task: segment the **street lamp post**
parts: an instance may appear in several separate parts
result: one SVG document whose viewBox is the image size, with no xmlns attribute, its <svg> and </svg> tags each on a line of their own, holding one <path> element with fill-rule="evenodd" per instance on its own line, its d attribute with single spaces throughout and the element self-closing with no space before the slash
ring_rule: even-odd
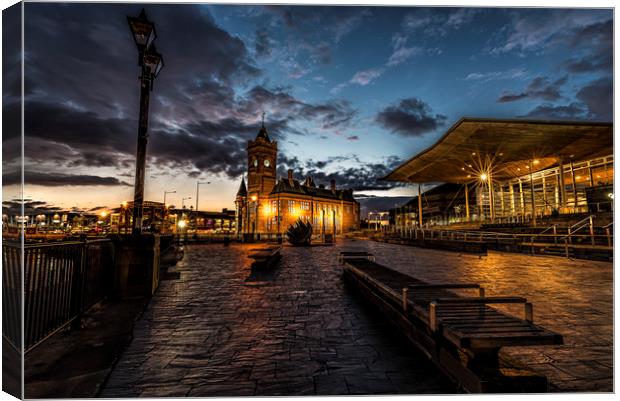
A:
<svg viewBox="0 0 620 401">
<path fill-rule="evenodd" d="M 138 64 L 141 68 L 141 76 L 140 107 L 136 161 L 136 169 L 134 191 L 133 220 L 132 234 L 141 234 L 142 226 L 146 153 L 148 121 L 148 112 L 150 92 L 153 88 L 153 82 L 160 72 L 164 65 L 162 55 L 158 53 L 153 42 L 157 38 L 154 23 L 148 20 L 144 8 L 138 17 L 127 17 L 128 23 L 132 33 L 139 53 Z"/>
<path fill-rule="evenodd" d="M 254 242 L 255 238 L 255 234 L 258 229 L 257 224 L 258 226 L 258 199 L 257 195 L 252 195 L 251 197 L 252 203 L 254 207 L 254 218 L 252 224 L 252 239 Z"/>
<path fill-rule="evenodd" d="M 198 220 L 199 200 L 199 186 L 202 185 L 207 185 L 211 183 L 209 182 L 197 182 L 196 191 L 196 197 L 195 216 L 195 228 L 197 233 L 198 225 Z"/>
</svg>

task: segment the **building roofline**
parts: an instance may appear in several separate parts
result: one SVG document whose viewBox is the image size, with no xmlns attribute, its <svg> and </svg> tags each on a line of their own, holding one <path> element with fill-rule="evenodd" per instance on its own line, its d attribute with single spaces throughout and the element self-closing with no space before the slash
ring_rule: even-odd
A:
<svg viewBox="0 0 620 401">
<path fill-rule="evenodd" d="M 550 125 L 571 125 L 609 127 L 613 127 L 613 122 L 591 122 L 585 121 L 549 120 L 522 119 L 516 118 L 503 119 L 499 118 L 469 117 L 461 117 L 433 144 L 405 161 L 395 168 L 387 175 L 376 180 L 381 181 L 389 181 L 388 178 L 391 175 L 397 170 L 405 165 L 429 152 L 440 144 L 455 130 L 464 123 L 473 123 L 477 122 L 484 123 L 504 123 L 517 124 Z"/>
</svg>

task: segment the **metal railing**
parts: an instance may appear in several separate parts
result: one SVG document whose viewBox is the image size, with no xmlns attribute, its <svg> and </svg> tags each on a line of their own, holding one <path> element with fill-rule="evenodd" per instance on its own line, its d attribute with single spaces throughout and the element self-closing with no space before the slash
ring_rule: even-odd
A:
<svg viewBox="0 0 620 401">
<path fill-rule="evenodd" d="M 557 224 L 553 224 L 542 231 L 530 237 L 530 242 L 534 244 L 534 239 L 544 235 L 547 231 L 552 230 L 553 230 L 553 239 L 555 244 L 557 244 Z"/>
<path fill-rule="evenodd" d="M 593 216 L 589 216 L 560 233 L 556 224 L 554 224 L 535 234 L 529 233 L 505 233 L 490 231 L 466 230 L 446 230 L 419 228 L 415 227 L 394 226 L 386 232 L 397 236 L 402 239 L 421 239 L 425 240 L 442 239 L 461 241 L 478 241 L 490 243 L 512 243 L 516 244 L 521 243 L 533 247 L 535 238 L 545 243 L 549 243 L 557 245 L 563 241 L 569 245 L 573 242 L 577 242 L 582 243 L 588 241 L 592 246 L 603 245 L 612 246 L 613 239 L 613 235 L 610 228 L 613 223 L 601 228 L 605 230 L 605 234 L 599 234 L 595 232 L 592 220 Z M 589 232 L 585 233 L 581 231 L 586 227 L 590 227 Z"/>
<path fill-rule="evenodd" d="M 574 237 L 576 233 L 586 227 L 589 227 L 589 232 L 591 239 L 592 245 L 595 245 L 594 229 L 593 222 L 593 218 L 597 216 L 591 215 L 574 224 L 567 229 L 567 235 L 560 238 L 569 244 L 572 243 L 572 237 Z"/>
<path fill-rule="evenodd" d="M 614 246 L 613 245 L 613 233 L 611 232 L 613 225 L 613 221 L 611 222 L 605 226 L 602 227 L 605 231 L 607 239 L 607 245 L 610 247 Z"/>
<path fill-rule="evenodd" d="M 104 240 L 70 242 L 51 244 L 26 245 L 23 250 L 23 271 L 21 260 L 21 250 L 19 245 L 3 244 L 4 276 L 19 277 L 22 271 L 24 275 L 24 351 L 28 352 L 52 335 L 71 324 L 79 325 L 82 313 L 107 295 L 112 288 L 113 282 L 114 254 L 112 240 Z M 19 329 L 15 332 L 14 327 L 21 327 L 20 317 L 8 316 L 8 326 L 3 333 L 14 345 L 21 343 Z M 12 293 L 21 291 L 21 283 L 12 280 L 3 283 L 3 290 Z"/>
</svg>

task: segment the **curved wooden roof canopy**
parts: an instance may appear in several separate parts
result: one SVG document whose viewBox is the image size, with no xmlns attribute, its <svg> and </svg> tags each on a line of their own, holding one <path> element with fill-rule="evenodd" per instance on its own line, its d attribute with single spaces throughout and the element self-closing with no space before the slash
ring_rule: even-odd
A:
<svg viewBox="0 0 620 401">
<path fill-rule="evenodd" d="M 560 158 L 566 164 L 572 161 L 577 161 L 613 154 L 613 123 L 513 120 L 462 118 L 449 129 L 439 141 L 429 148 L 402 164 L 381 180 L 422 183 L 440 182 L 461 183 L 476 181 L 483 173 L 492 175 L 493 179 L 505 179 L 528 175 L 531 169 L 533 173 L 559 164 Z"/>
</svg>

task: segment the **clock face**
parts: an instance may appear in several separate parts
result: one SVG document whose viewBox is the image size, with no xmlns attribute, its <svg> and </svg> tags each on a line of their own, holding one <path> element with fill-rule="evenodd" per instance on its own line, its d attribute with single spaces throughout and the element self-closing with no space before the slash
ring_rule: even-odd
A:
<svg viewBox="0 0 620 401">
<path fill-rule="evenodd" d="M 269 167 L 270 165 L 270 163 L 269 159 L 265 159 L 264 161 L 264 165 L 265 167 Z"/>
<path fill-rule="evenodd" d="M 253 161 L 254 166 L 257 167 L 258 165 L 258 159 L 255 158 Z"/>
</svg>

